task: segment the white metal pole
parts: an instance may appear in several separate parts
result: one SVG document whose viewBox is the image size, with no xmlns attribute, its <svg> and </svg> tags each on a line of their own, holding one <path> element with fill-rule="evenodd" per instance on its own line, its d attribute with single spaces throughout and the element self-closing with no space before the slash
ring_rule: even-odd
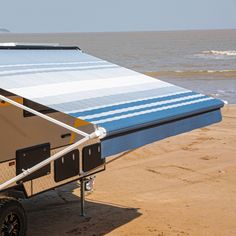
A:
<svg viewBox="0 0 236 236">
<path fill-rule="evenodd" d="M 23 170 L 23 172 L 15 177 L 7 181 L 2 184 L 0 184 L 0 191 L 17 182 L 23 179 L 29 175 L 40 169 L 44 167 L 53 161 L 56 160 L 66 154 L 78 147 L 78 146 L 91 139 L 96 138 L 102 138 L 106 136 L 106 131 L 104 128 L 100 127 L 92 133 L 90 134 L 86 133 L 75 128 L 71 126 L 57 120 L 25 106 L 10 99 L 2 95 L 0 95 L 0 100 L 2 100 L 22 109 L 34 114 L 46 120 L 78 134 L 84 136 L 82 139 L 59 152 L 52 156 L 39 163 L 31 168 L 27 169 L 28 170 Z"/>
<path fill-rule="evenodd" d="M 26 106 L 12 100 L 2 95 L 0 95 L 0 100 L 2 100 L 11 104 L 17 107 L 27 111 L 46 120 L 47 120 L 62 127 L 78 134 L 84 136 L 84 137 L 89 136 L 89 134 L 75 128 L 71 126 L 57 120 L 53 118 L 39 112 Z"/>
<path fill-rule="evenodd" d="M 17 182 L 21 180 L 31 174 L 40 169 L 44 167 L 53 161 L 54 161 L 68 153 L 72 151 L 80 145 L 89 140 L 91 138 L 87 136 L 79 141 L 71 145 L 59 152 L 41 162 L 31 168 L 27 169 L 28 170 L 23 170 L 23 172 L 15 177 L 7 181 L 0 185 L 0 191 Z M 95 137 L 95 134 L 94 135 Z"/>
</svg>

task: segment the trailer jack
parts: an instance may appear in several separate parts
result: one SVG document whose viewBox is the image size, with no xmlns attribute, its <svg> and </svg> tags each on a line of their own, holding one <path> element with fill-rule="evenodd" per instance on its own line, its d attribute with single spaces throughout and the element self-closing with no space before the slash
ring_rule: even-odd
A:
<svg viewBox="0 0 236 236">
<path fill-rule="evenodd" d="M 80 203 L 81 205 L 80 204 L 81 209 L 80 214 L 82 217 L 85 217 L 85 186 L 86 178 L 81 178 L 80 181 L 80 196 L 81 198 Z"/>
</svg>

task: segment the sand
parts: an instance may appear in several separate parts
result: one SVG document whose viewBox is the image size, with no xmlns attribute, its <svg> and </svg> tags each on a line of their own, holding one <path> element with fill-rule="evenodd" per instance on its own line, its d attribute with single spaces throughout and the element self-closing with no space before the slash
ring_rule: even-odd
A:
<svg viewBox="0 0 236 236">
<path fill-rule="evenodd" d="M 76 183 L 57 189 L 23 202 L 28 213 L 29 225 L 28 236 L 83 235 L 167 235 L 211 235 L 236 235 L 236 110 L 236 106 L 227 106 L 223 111 L 223 122 L 212 126 L 174 137 L 149 145 L 126 154 L 108 165 L 106 171 L 97 175 L 94 192 L 87 196 L 86 209 L 86 218 L 80 217 L 79 198 L 79 189 Z"/>
</svg>

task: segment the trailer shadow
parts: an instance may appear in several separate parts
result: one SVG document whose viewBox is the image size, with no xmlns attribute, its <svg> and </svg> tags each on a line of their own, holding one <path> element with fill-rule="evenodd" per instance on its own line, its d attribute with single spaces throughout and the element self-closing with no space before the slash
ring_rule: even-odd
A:
<svg viewBox="0 0 236 236">
<path fill-rule="evenodd" d="M 71 184 L 55 191 L 51 191 L 37 196 L 29 200 L 22 202 L 26 210 L 28 218 L 28 232 L 27 236 L 61 236 L 68 235 L 66 236 L 75 235 L 104 235 L 112 231 L 121 226 L 126 224 L 142 215 L 136 208 L 129 208 L 112 204 L 101 202 L 86 201 L 86 217 L 80 217 L 80 199 L 78 195 L 73 194 L 73 189 L 79 187 L 75 184 Z"/>
</svg>

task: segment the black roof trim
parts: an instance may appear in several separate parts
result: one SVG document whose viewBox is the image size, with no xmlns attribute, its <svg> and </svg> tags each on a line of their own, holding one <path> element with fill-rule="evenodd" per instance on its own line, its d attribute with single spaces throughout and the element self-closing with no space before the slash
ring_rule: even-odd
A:
<svg viewBox="0 0 236 236">
<path fill-rule="evenodd" d="M 58 46 L 42 45 L 16 45 L 12 46 L 0 46 L 0 50 L 4 49 L 5 50 L 82 50 L 79 47 L 75 46 Z"/>
</svg>

